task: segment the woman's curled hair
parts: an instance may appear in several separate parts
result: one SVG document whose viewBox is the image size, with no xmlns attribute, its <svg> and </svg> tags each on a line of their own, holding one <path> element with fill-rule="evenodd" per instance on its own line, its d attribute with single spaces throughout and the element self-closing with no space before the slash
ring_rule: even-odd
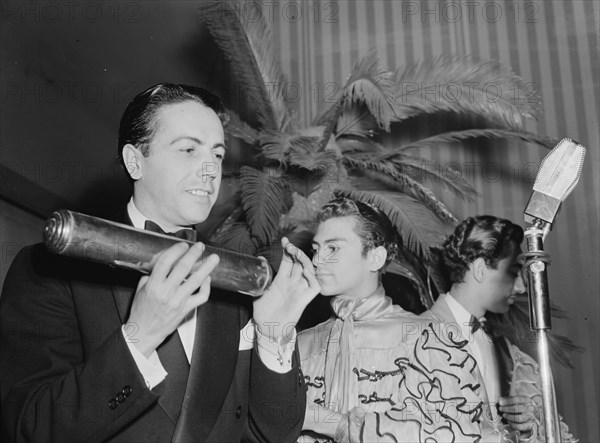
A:
<svg viewBox="0 0 600 443">
<path fill-rule="evenodd" d="M 499 261 L 504 258 L 510 256 L 523 240 L 524 234 L 523 229 L 509 220 L 487 215 L 483 215 L 468 218 L 461 222 L 443 244 L 442 251 L 443 260 L 451 283 L 458 283 L 462 282 L 470 264 L 480 257 L 484 259 L 487 266 L 496 269 Z"/>
</svg>

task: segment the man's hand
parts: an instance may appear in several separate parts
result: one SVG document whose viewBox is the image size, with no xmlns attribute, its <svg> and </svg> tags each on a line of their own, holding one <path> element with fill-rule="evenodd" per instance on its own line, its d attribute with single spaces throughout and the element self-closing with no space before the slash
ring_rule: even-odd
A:
<svg viewBox="0 0 600 443">
<path fill-rule="evenodd" d="M 150 275 L 141 278 L 135 294 L 129 318 L 125 327 L 126 331 L 136 331 L 136 335 L 131 337 L 136 348 L 147 357 L 179 326 L 184 318 L 193 310 L 207 301 L 210 293 L 210 274 L 218 263 L 218 256 L 214 255 L 209 256 L 196 270 L 192 272 L 193 265 L 200 259 L 205 247 L 201 242 L 190 246 L 185 243 L 179 243 L 164 251 L 160 254 Z"/>
<path fill-rule="evenodd" d="M 290 341 L 293 336 L 294 328 L 302 313 L 311 300 L 320 292 L 320 286 L 316 278 L 313 265 L 309 258 L 298 248 L 292 244 L 284 237 L 282 241 L 283 253 L 282 260 L 279 270 L 272 283 L 263 295 L 254 301 L 254 311 L 253 318 L 259 331 L 268 338 L 275 341 L 281 337 L 286 341 Z"/>
<path fill-rule="evenodd" d="M 499 398 L 499 409 L 503 417 L 512 429 L 525 433 L 532 432 L 539 423 L 540 411 L 539 405 L 531 398 L 523 395 L 511 396 Z"/>
</svg>

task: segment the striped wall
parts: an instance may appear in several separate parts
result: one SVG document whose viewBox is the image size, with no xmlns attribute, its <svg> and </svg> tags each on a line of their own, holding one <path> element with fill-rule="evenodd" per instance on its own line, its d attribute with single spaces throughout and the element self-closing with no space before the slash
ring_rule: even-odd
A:
<svg viewBox="0 0 600 443">
<path fill-rule="evenodd" d="M 349 73 L 354 60 L 371 48 L 377 49 L 382 63 L 392 69 L 443 54 L 468 54 L 481 59 L 494 58 L 511 67 L 541 94 L 542 112 L 536 121 L 527 122 L 529 130 L 559 138 L 568 137 L 575 139 L 588 148 L 586 161 L 580 183 L 564 205 L 557 224 L 545 245 L 553 258 L 550 274 L 551 299 L 567 309 L 571 319 L 554 321 L 554 331 L 568 336 L 588 351 L 574 356 L 575 370 L 555 368 L 560 409 L 582 442 L 600 442 L 598 422 L 600 397 L 599 364 L 600 283 L 598 278 L 600 242 L 599 231 L 600 188 L 599 119 L 599 24 L 600 2 L 586 1 L 469 2 L 465 1 L 289 1 L 264 2 L 269 11 L 279 56 L 292 84 L 287 92 L 303 122 L 310 122 L 327 103 Z M 490 213 L 520 221 L 541 159 L 546 153 L 539 147 L 492 144 L 478 149 L 434 150 L 420 154 L 444 165 L 455 162 L 474 173 L 472 179 L 481 197 L 472 203 L 449 200 L 448 205 L 461 217 L 475 214 Z"/>
</svg>

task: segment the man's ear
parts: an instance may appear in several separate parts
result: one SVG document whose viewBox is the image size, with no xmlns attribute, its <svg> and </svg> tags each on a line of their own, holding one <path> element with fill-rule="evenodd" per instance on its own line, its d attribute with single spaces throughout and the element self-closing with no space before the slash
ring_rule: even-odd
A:
<svg viewBox="0 0 600 443">
<path fill-rule="evenodd" d="M 368 252 L 369 262 L 369 270 L 373 272 L 377 272 L 383 268 L 386 262 L 387 256 L 387 250 L 383 246 L 379 246 L 372 249 Z"/>
<path fill-rule="evenodd" d="M 133 180 L 139 180 L 142 176 L 142 170 L 141 165 L 140 158 L 143 154 L 136 147 L 131 144 L 126 144 L 122 150 L 122 155 L 125 167 L 128 173 Z"/>
<path fill-rule="evenodd" d="M 471 267 L 473 276 L 476 281 L 481 283 L 484 279 L 486 275 L 487 271 L 487 265 L 482 257 L 479 257 L 472 263 Z"/>
</svg>

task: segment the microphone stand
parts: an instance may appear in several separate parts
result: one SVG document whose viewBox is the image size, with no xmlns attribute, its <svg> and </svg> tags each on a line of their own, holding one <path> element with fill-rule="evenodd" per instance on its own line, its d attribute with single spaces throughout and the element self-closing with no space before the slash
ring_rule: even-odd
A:
<svg viewBox="0 0 600 443">
<path fill-rule="evenodd" d="M 551 314 L 546 265 L 549 264 L 549 256 L 544 250 L 543 242 L 552 225 L 539 219 L 533 219 L 533 225 L 525 230 L 525 235 L 528 252 L 521 254 L 524 268 L 527 274 L 530 317 L 530 328 L 537 332 L 537 346 L 541 377 L 545 432 L 546 442 L 561 442 L 561 438 L 556 401 L 550 365 L 550 357 L 547 330 L 551 328 Z"/>
</svg>

